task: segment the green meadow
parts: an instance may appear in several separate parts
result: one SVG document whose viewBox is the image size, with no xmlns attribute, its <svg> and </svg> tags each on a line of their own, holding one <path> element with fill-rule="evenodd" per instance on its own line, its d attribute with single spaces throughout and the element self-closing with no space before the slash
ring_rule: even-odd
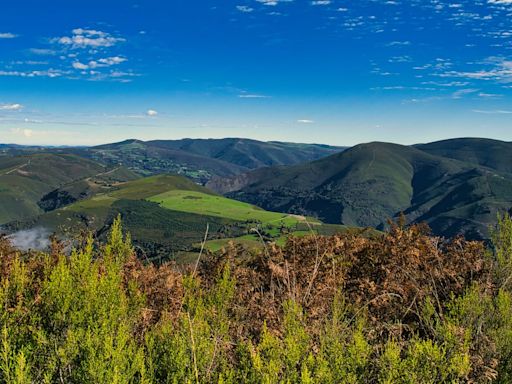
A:
<svg viewBox="0 0 512 384">
<path fill-rule="evenodd" d="M 210 195 L 202 192 L 178 190 L 173 190 L 148 198 L 148 200 L 158 203 L 164 208 L 184 212 L 200 214 L 210 216 L 227 218 L 238 221 L 257 221 L 267 225 L 282 226 L 291 227 L 304 222 L 306 218 L 280 213 L 266 211 L 252 205 L 223 197 L 215 195 Z"/>
</svg>

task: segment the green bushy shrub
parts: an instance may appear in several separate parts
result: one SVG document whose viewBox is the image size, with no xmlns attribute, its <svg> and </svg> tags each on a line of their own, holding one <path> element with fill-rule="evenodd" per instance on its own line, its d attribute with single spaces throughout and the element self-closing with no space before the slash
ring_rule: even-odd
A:
<svg viewBox="0 0 512 384">
<path fill-rule="evenodd" d="M 174 267 L 145 265 L 135 259 L 129 236 L 123 234 L 120 219 L 115 220 L 107 243 L 102 247 L 89 238 L 68 256 L 56 248 L 51 253 L 19 253 L 0 239 L 0 383 L 284 383 L 383 383 L 510 383 L 512 379 L 512 218 L 503 215 L 493 236 L 493 246 L 483 259 L 476 244 L 459 242 L 446 253 L 454 257 L 471 254 L 479 262 L 473 279 L 467 280 L 468 269 L 457 274 L 457 260 L 449 268 L 430 271 L 433 283 L 421 291 L 392 291 L 405 281 L 410 289 L 420 290 L 414 276 L 427 280 L 422 261 L 433 241 L 414 229 L 396 228 L 384 239 L 371 240 L 354 237 L 326 239 L 301 239 L 284 250 L 272 248 L 252 259 L 214 255 L 198 270 Z M 389 257 L 396 257 L 395 248 L 400 250 L 401 266 L 389 265 Z M 448 281 L 456 288 L 446 294 L 446 289 L 435 285 L 440 281 Z M 407 270 L 409 259 L 413 257 L 415 269 Z M 302 254 L 286 254 L 293 249 L 303 249 Z M 368 296 L 366 302 L 358 289 L 360 285 Z M 326 253 L 322 257 L 318 245 L 323 243 Z M 379 241 L 386 243 L 386 250 L 379 249 Z M 355 252 L 358 258 L 348 258 L 348 252 Z M 373 265 L 356 265 L 360 259 Z M 409 302 L 396 303 L 412 296 Z"/>
</svg>

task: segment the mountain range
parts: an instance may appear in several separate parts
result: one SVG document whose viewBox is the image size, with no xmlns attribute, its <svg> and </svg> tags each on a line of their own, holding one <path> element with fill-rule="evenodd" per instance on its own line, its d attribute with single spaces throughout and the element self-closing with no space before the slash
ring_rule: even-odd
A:
<svg viewBox="0 0 512 384">
<path fill-rule="evenodd" d="M 286 233 L 299 233 L 301 229 L 300 220 L 285 213 L 267 212 L 259 208 L 221 197 L 201 186 L 213 177 L 236 175 L 260 167 L 278 164 L 295 164 L 339 152 L 342 148 L 320 145 L 266 142 L 244 139 L 188 140 L 146 142 L 131 140 L 94 147 L 28 147 L 16 145 L 0 145 L 0 223 L 7 232 L 36 231 L 30 235 L 40 237 L 53 233 L 70 238 L 83 231 L 92 232 L 100 236 L 119 213 L 138 246 L 150 257 L 173 254 L 178 251 L 189 250 L 204 236 L 205 229 L 210 226 L 209 239 L 213 242 L 212 247 L 217 247 L 233 239 L 240 243 L 261 246 L 260 239 L 249 231 L 256 224 L 267 238 L 278 241 Z M 344 227 L 316 224 L 316 230 L 331 233 Z M 170 195 L 161 201 L 152 201 L 155 197 L 166 193 Z"/>
<path fill-rule="evenodd" d="M 292 165 L 314 160 L 343 150 L 346 148 L 324 145 L 275 142 L 263 142 L 249 139 L 231 138 L 224 139 L 194 139 L 143 141 L 131 139 L 116 143 L 91 147 L 65 148 L 25 147 L 14 145 L 0 147 L 0 155 L 17 155 L 49 151 L 56 153 L 72 153 L 98 162 L 107 166 L 117 166 L 122 165 L 142 175 L 147 176 L 163 173 L 171 173 L 184 175 L 200 183 L 205 183 L 211 178 L 217 176 L 223 177 L 235 175 L 258 168 L 279 165 Z"/>
<path fill-rule="evenodd" d="M 377 142 L 358 145 L 350 148 L 311 144 L 264 142 L 246 139 L 186 139 L 170 141 L 147 141 L 132 140 L 92 147 L 28 147 L 16 145 L 0 145 L 0 224 L 9 232 L 39 228 L 69 237 L 73 231 L 92 231 L 100 236 L 116 215 L 121 214 L 138 245 L 149 255 L 192 250 L 202 237 L 205 229 L 210 224 L 209 246 L 218 247 L 231 241 L 252 246 L 260 246 L 260 237 L 251 232 L 256 224 L 266 240 L 281 242 L 290 234 L 303 235 L 313 231 L 320 234 L 366 227 L 384 230 L 388 222 L 403 213 L 409 223 L 427 222 L 435 234 L 448 237 L 462 234 L 471 239 L 487 239 L 498 212 L 510 211 L 512 204 L 512 143 L 486 139 L 456 139 L 410 146 Z"/>
</svg>

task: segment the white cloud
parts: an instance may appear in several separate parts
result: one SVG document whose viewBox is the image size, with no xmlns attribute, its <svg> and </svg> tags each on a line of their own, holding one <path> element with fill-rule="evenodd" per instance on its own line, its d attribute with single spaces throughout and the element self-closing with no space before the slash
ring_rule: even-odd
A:
<svg viewBox="0 0 512 384">
<path fill-rule="evenodd" d="M 288 2 L 292 2 L 294 0 L 255 0 L 258 2 L 268 6 L 275 6 L 279 4 L 280 3 Z"/>
<path fill-rule="evenodd" d="M 29 138 L 33 136 L 34 132 L 33 130 L 29 129 L 12 128 L 10 131 L 13 134 L 17 135 L 21 135 L 25 137 L 25 138 Z"/>
<path fill-rule="evenodd" d="M 44 122 L 43 120 L 39 120 L 35 119 L 24 118 L 23 122 L 25 123 L 34 124 L 43 124 Z"/>
<path fill-rule="evenodd" d="M 109 66 L 116 65 L 118 65 L 126 61 L 127 61 L 127 59 L 123 57 L 118 56 L 114 56 L 114 57 L 103 58 L 98 60 L 99 63 L 102 64 Z"/>
<path fill-rule="evenodd" d="M 107 56 L 109 51 L 115 50 L 114 46 L 121 42 L 125 42 L 126 39 L 108 32 L 94 29 L 78 28 L 72 30 L 70 36 L 57 37 L 49 39 L 48 42 L 54 45 L 54 49 L 31 49 L 30 52 L 34 54 L 45 55 L 59 55 L 60 60 L 57 65 L 62 69 L 52 70 L 46 74 L 41 72 L 17 71 L 12 70 L 0 72 L 0 76 L 38 77 L 39 76 L 57 77 L 61 76 L 73 79 L 84 79 L 90 81 L 112 81 L 125 83 L 131 82 L 133 77 L 140 76 L 131 70 L 124 70 L 124 71 L 109 69 L 111 67 L 121 65 L 129 60 L 122 55 L 113 55 Z"/>
<path fill-rule="evenodd" d="M 23 105 L 22 105 L 18 103 L 15 103 L 11 104 L 0 104 L 0 111 L 19 111 L 23 109 Z"/>
<path fill-rule="evenodd" d="M 260 99 L 269 98 L 269 96 L 258 94 L 253 94 L 243 93 L 237 96 L 240 98 L 249 99 Z"/>
<path fill-rule="evenodd" d="M 452 98 L 455 99 L 460 99 L 468 95 L 473 94 L 476 92 L 478 92 L 478 89 L 462 89 L 452 93 Z"/>
<path fill-rule="evenodd" d="M 65 73 L 64 71 L 53 69 L 47 69 L 49 70 L 17 71 L 10 71 L 0 70 L 0 76 L 24 77 L 30 78 L 39 77 L 44 77 L 55 78 L 63 76 Z"/>
<path fill-rule="evenodd" d="M 52 56 L 56 55 L 56 51 L 51 49 L 32 48 L 28 50 L 30 51 L 29 52 L 36 55 L 47 56 Z"/>
<path fill-rule="evenodd" d="M 146 113 L 147 116 L 152 117 L 156 117 L 158 115 L 158 111 L 157 111 L 153 109 L 149 109 Z"/>
<path fill-rule="evenodd" d="M 411 45 L 411 42 L 409 41 L 393 41 L 389 43 L 386 45 L 390 47 L 395 46 L 407 46 Z"/>
<path fill-rule="evenodd" d="M 314 122 L 313 120 L 307 119 L 301 119 L 297 120 L 297 123 L 304 124 L 313 124 Z"/>
<path fill-rule="evenodd" d="M 491 80 L 502 83 L 508 83 L 512 82 L 512 61 L 501 57 L 491 57 L 487 59 L 482 63 L 488 68 L 476 70 L 477 71 L 450 71 L 440 74 L 441 77 L 455 77 L 476 80 Z"/>
<path fill-rule="evenodd" d="M 108 34 L 104 32 L 96 30 L 86 29 L 80 28 L 76 28 L 78 29 L 73 29 L 72 32 L 73 34 L 78 35 L 96 36 L 103 37 L 108 36 Z"/>
<path fill-rule="evenodd" d="M 331 0 L 316 0 L 311 2 L 312 5 L 329 5 L 331 4 Z"/>
<path fill-rule="evenodd" d="M 75 62 L 72 64 L 73 68 L 80 70 L 85 70 L 89 69 L 89 66 L 86 64 L 84 64 L 79 62 Z"/>
<path fill-rule="evenodd" d="M 241 12 L 246 13 L 250 13 L 254 11 L 255 10 L 251 7 L 244 5 L 240 5 L 236 6 L 236 9 Z"/>
<path fill-rule="evenodd" d="M 485 98 L 499 98 L 504 96 L 500 94 L 496 94 L 481 92 L 477 95 L 480 97 Z"/>
<path fill-rule="evenodd" d="M 512 114 L 512 111 L 508 110 L 473 110 L 472 112 L 483 114 Z"/>
<path fill-rule="evenodd" d="M 125 42 L 127 40 L 120 37 L 116 37 L 106 32 L 87 29 L 77 28 L 72 31 L 72 36 L 62 36 L 51 40 L 64 46 L 68 46 L 74 49 L 94 48 L 107 47 L 111 47 L 121 42 Z"/>
<path fill-rule="evenodd" d="M 86 64 L 76 61 L 72 63 L 73 68 L 80 70 L 97 69 L 95 68 L 107 67 L 111 66 L 118 65 L 128 60 L 127 59 L 119 56 L 103 58 L 96 60 L 91 60 Z"/>
<path fill-rule="evenodd" d="M 11 33 L 0 33 L 0 39 L 12 39 L 18 37 L 18 35 Z"/>
</svg>

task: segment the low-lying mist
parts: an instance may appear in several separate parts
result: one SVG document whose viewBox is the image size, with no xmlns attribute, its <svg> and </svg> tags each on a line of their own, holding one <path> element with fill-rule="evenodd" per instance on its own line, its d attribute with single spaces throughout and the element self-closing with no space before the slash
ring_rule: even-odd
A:
<svg viewBox="0 0 512 384">
<path fill-rule="evenodd" d="M 10 234 L 7 237 L 15 248 L 25 251 L 32 249 L 33 250 L 40 250 L 40 251 L 48 249 L 50 245 L 50 231 L 45 228 L 32 228 L 34 229 L 23 230 Z"/>
</svg>

